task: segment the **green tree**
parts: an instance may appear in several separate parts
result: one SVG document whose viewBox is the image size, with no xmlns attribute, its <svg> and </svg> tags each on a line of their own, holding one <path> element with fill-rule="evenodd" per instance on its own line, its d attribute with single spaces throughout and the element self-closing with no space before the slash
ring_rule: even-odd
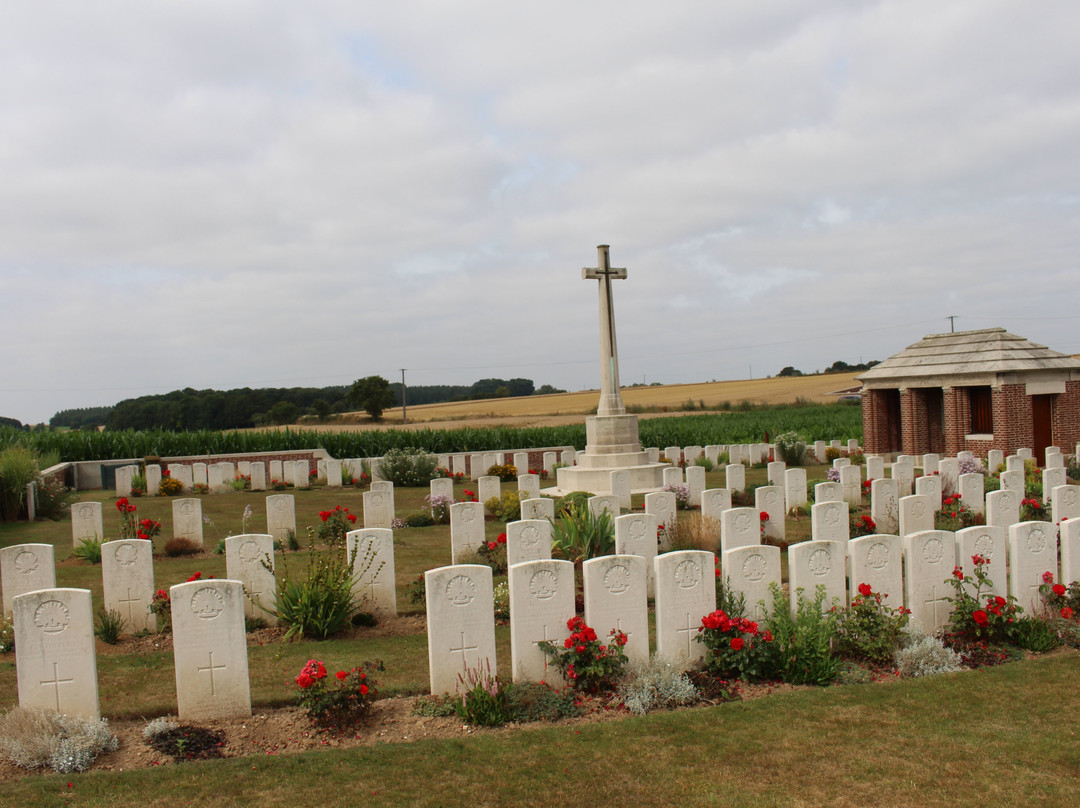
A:
<svg viewBox="0 0 1080 808">
<path fill-rule="evenodd" d="M 790 377 L 801 376 L 803 375 L 802 371 L 798 370 L 792 366 L 787 366 L 780 371 L 777 375 L 779 377 Z"/>
<path fill-rule="evenodd" d="M 357 380 L 351 387 L 347 395 L 347 399 L 352 405 L 365 410 L 374 421 L 379 421 L 385 408 L 394 406 L 397 402 L 388 380 L 379 376 L 370 376 Z"/>
<path fill-rule="evenodd" d="M 291 402 L 287 401 L 279 401 L 271 407 L 267 414 L 267 418 L 271 423 L 281 425 L 295 423 L 300 413 L 299 408 Z"/>
<path fill-rule="evenodd" d="M 331 405 L 324 398 L 317 398 L 312 402 L 311 406 L 320 421 L 325 421 L 331 410 Z"/>
</svg>

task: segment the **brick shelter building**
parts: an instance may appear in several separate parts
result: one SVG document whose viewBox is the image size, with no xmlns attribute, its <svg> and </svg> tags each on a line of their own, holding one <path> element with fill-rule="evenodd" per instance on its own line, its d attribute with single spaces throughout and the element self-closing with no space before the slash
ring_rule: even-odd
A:
<svg viewBox="0 0 1080 808">
<path fill-rule="evenodd" d="M 990 448 L 1012 453 L 1021 447 L 1031 448 L 1041 465 L 1046 446 L 1059 446 L 1069 453 L 1080 440 L 1080 361 L 1009 333 L 1000 328 L 930 335 L 858 376 L 862 386 L 863 445 L 867 452 L 885 454 L 955 453 L 966 450 L 985 458 Z"/>
</svg>

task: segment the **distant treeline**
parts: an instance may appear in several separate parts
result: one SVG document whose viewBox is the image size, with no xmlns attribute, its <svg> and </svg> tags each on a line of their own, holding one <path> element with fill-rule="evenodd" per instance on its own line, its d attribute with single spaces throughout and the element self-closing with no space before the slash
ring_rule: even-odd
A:
<svg viewBox="0 0 1080 808">
<path fill-rule="evenodd" d="M 323 419 L 333 414 L 359 409 L 348 397 L 350 386 L 332 386 L 321 388 L 244 388 L 225 391 L 184 389 L 161 395 L 153 395 L 124 400 L 112 407 L 79 408 L 60 411 L 50 419 L 50 425 L 75 429 L 95 429 L 103 425 L 110 430 L 136 430 L 159 429 L 174 431 L 237 429 L 276 424 L 291 424 L 305 414 Z M 523 396 L 563 392 L 549 385 L 536 389 L 531 379 L 482 379 L 470 385 L 432 385 L 406 387 L 406 405 L 415 405 L 464 400 Z M 401 405 L 401 383 L 390 384 L 397 406 Z"/>
</svg>

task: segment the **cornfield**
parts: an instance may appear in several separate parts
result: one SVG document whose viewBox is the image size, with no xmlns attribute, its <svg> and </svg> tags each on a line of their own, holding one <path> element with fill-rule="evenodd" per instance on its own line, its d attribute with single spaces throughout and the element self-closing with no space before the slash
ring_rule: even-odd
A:
<svg viewBox="0 0 1080 808">
<path fill-rule="evenodd" d="M 508 427 L 332 432 L 304 430 L 222 432 L 211 430 L 176 432 L 158 430 L 136 431 L 29 431 L 0 426 L 0 448 L 22 444 L 42 453 L 56 452 L 61 461 L 77 461 L 266 452 L 321 448 L 336 458 L 381 456 L 391 448 L 418 448 L 434 453 L 450 453 L 569 446 L 585 448 L 585 427 L 584 423 L 569 426 L 518 428 Z M 861 411 L 858 407 L 831 404 L 646 419 L 640 420 L 639 431 L 642 445 L 659 447 L 757 442 L 785 431 L 795 431 L 805 441 L 862 438 Z"/>
</svg>

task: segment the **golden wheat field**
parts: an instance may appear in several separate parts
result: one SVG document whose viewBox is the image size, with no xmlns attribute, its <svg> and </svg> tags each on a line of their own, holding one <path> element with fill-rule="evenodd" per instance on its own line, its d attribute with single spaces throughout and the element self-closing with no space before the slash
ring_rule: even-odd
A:
<svg viewBox="0 0 1080 808">
<path fill-rule="evenodd" d="M 837 400 L 837 392 L 856 386 L 855 373 L 836 374 L 624 388 L 621 395 L 629 411 L 640 411 L 644 418 L 683 414 L 687 402 L 692 402 L 695 408 L 715 409 L 727 402 L 734 406 L 745 400 L 758 404 L 783 404 L 805 399 L 814 403 L 831 403 Z M 560 394 L 430 404 L 405 407 L 408 425 L 438 422 L 440 427 L 452 428 L 481 420 L 490 425 L 549 426 L 579 422 L 597 406 L 599 395 L 598 389 Z M 364 412 L 344 415 L 339 421 L 325 424 L 303 423 L 304 428 L 339 430 L 352 430 L 371 425 Z M 402 412 L 399 407 L 385 410 L 379 428 L 402 426 Z"/>
</svg>

